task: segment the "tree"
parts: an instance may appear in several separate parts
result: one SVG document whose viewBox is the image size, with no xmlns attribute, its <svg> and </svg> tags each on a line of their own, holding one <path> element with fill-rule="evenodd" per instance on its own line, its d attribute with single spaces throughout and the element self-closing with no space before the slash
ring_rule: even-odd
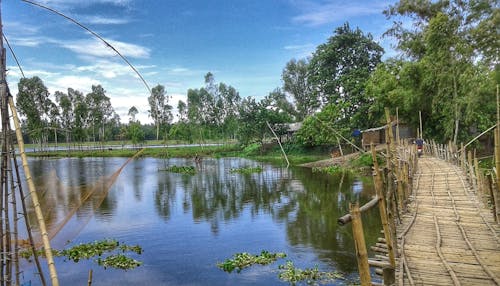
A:
<svg viewBox="0 0 500 286">
<path fill-rule="evenodd" d="M 115 112 L 110 102 L 110 98 L 105 95 L 105 91 L 101 85 L 94 86 L 93 84 L 91 93 L 87 94 L 85 99 L 89 113 L 89 117 L 92 130 L 92 140 L 96 141 L 95 140 L 95 130 L 96 126 L 98 127 L 99 135 L 101 141 L 105 139 L 105 129 L 106 125 L 111 119 L 115 117 Z"/>
<path fill-rule="evenodd" d="M 274 91 L 257 103 L 255 99 L 248 97 L 242 101 L 239 107 L 239 111 L 240 119 L 239 117 L 238 137 L 239 141 L 246 144 L 256 141 L 263 143 L 266 135 L 272 136 L 272 134 L 268 127 L 268 123 L 272 126 L 278 126 L 291 121 L 290 115 L 282 109 L 280 107 L 281 103 L 276 100 L 278 97 Z"/>
<path fill-rule="evenodd" d="M 74 123 L 72 127 L 72 136 L 76 141 L 81 142 L 87 139 L 87 128 L 89 124 L 89 110 L 84 94 L 76 90 L 69 88 L 68 91 L 68 96 L 72 102 L 74 114 Z"/>
<path fill-rule="evenodd" d="M 402 69 L 400 78 L 404 80 L 401 88 L 405 91 L 411 91 L 410 98 L 419 103 L 417 107 L 421 110 L 425 124 L 424 132 L 426 136 L 442 141 L 452 140 L 456 143 L 469 137 L 469 131 L 494 122 L 490 106 L 494 105 L 494 97 L 484 95 L 487 86 L 491 93 L 495 92 L 489 74 L 493 73 L 492 69 L 498 62 L 500 43 L 497 30 L 484 30 L 484 27 L 491 27 L 495 21 L 500 22 L 500 14 L 491 1 L 417 1 L 401 0 L 384 12 L 389 18 L 406 17 L 411 19 L 413 25 L 404 25 L 399 21 L 395 21 L 393 27 L 385 33 L 398 39 L 398 48 L 412 60 L 403 66 L 412 68 L 412 74 L 405 74 L 406 70 Z M 473 123 L 471 114 L 483 114 L 487 116 L 477 116 L 477 121 Z M 478 97 L 484 98 L 481 105 L 475 104 Z"/>
<path fill-rule="evenodd" d="M 20 115 L 26 119 L 23 122 L 32 138 L 42 144 L 45 138 L 45 133 L 43 129 L 47 127 L 50 108 L 52 106 L 52 102 L 49 97 L 48 89 L 40 78 L 35 76 L 31 78 L 22 78 L 18 85 L 17 104 L 16 104 Z"/>
<path fill-rule="evenodd" d="M 383 50 L 378 44 L 374 42 L 370 34 L 366 35 L 358 28 L 351 30 L 349 24 L 345 23 L 342 27 L 336 28 L 334 36 L 330 37 L 326 43 L 319 46 L 314 53 L 309 65 L 310 81 L 312 83 L 314 90 L 322 99 L 324 105 L 333 104 L 340 105 L 341 109 L 339 114 L 340 118 L 339 124 L 350 125 L 357 128 L 366 127 L 363 118 L 371 102 L 365 95 L 365 85 L 370 75 L 381 61 Z"/>
<path fill-rule="evenodd" d="M 187 120 L 187 112 L 188 114 L 187 106 L 185 102 L 181 100 L 179 100 L 177 107 L 178 113 L 178 117 L 179 121 L 183 122 Z"/>
<path fill-rule="evenodd" d="M 330 144 L 337 142 L 338 136 L 337 134 L 345 134 L 348 129 L 346 129 L 339 124 L 337 124 L 338 119 L 342 111 L 340 106 L 333 104 L 329 104 L 323 108 L 322 111 L 305 119 L 302 126 L 296 134 L 295 137 L 298 143 L 307 146 L 316 146 Z"/>
<path fill-rule="evenodd" d="M 131 122 L 130 122 L 128 127 L 127 130 L 127 136 L 131 141 L 134 146 L 143 141 L 144 141 L 144 133 L 141 127 L 141 125 L 139 121 L 133 121 Z"/>
<path fill-rule="evenodd" d="M 148 97 L 148 101 L 150 106 L 149 115 L 153 120 L 156 126 L 156 140 L 159 140 L 159 134 L 161 125 L 166 124 L 171 122 L 172 118 L 172 106 L 168 104 L 168 96 L 166 96 L 166 92 L 164 86 L 158 85 L 152 89 L 151 96 Z"/>
<path fill-rule="evenodd" d="M 135 106 L 133 106 L 129 109 L 128 114 L 130 117 L 129 118 L 129 122 L 135 122 L 136 120 L 136 116 L 139 112 Z"/>
<path fill-rule="evenodd" d="M 286 65 L 282 73 L 282 79 L 284 83 L 283 87 L 284 91 L 290 94 L 294 98 L 296 110 L 296 121 L 303 121 L 308 115 L 312 115 L 320 106 L 320 100 L 317 95 L 313 92 L 313 88 L 309 81 L 309 63 L 304 59 L 299 60 L 291 59 Z"/>
</svg>

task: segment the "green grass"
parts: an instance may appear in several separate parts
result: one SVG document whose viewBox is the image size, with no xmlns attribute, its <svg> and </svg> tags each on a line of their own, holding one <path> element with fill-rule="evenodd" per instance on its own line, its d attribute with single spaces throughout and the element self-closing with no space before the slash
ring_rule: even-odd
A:
<svg viewBox="0 0 500 286">
<path fill-rule="evenodd" d="M 234 145 L 206 146 L 178 147 L 160 148 L 146 148 L 141 156 L 145 157 L 168 158 L 188 158 L 193 157 L 197 154 L 200 156 L 212 156 L 216 157 L 221 156 L 226 156 L 234 154 L 242 149 L 238 146 L 233 144 Z M 36 157 L 131 157 L 142 148 L 130 149 L 107 149 L 105 148 L 101 150 L 81 150 L 59 151 L 32 152 L 26 154 L 29 156 Z"/>
</svg>

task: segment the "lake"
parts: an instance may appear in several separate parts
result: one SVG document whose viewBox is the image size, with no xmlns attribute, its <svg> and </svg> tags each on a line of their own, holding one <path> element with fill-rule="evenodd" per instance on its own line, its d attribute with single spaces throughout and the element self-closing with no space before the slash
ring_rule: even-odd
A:
<svg viewBox="0 0 500 286">
<path fill-rule="evenodd" d="M 30 158 L 30 167 L 42 200 L 42 206 L 52 240 L 52 248 L 59 249 L 108 238 L 112 238 L 129 245 L 140 245 L 145 252 L 131 257 L 144 262 L 141 266 L 132 270 L 102 269 L 93 259 L 76 263 L 56 257 L 56 265 L 61 285 L 87 285 L 88 270 L 93 269 L 93 285 L 289 285 L 278 278 L 279 266 L 291 260 L 297 268 L 311 268 L 316 266 L 322 271 L 340 271 L 348 280 L 338 279 L 329 284 L 343 285 L 358 277 L 351 226 L 338 226 L 336 221 L 338 217 L 348 212 L 349 202 L 359 199 L 363 204 L 374 195 L 372 179 L 339 174 L 335 175 L 312 173 L 311 169 L 299 167 L 288 168 L 240 158 L 204 158 L 194 175 L 167 172 L 161 170 L 169 166 L 195 166 L 193 159 L 168 159 L 142 158 L 129 162 L 119 174 L 118 169 L 126 162 L 127 158 L 86 158 L 36 159 Z M 240 272 L 226 273 L 215 265 L 239 252 L 258 254 L 263 250 L 286 253 L 287 257 L 267 266 L 255 265 Z M 363 222 L 367 244 L 374 244 L 381 228 L 378 211 L 374 209 L 363 215 Z M 26 285 L 40 285 L 32 264 L 25 262 L 22 282 Z M 231 173 L 230 169 L 261 166 L 262 173 L 245 174 Z M 35 218 L 30 210 L 30 221 L 34 224 Z M 42 259 L 42 263 L 46 270 L 46 261 Z"/>
</svg>

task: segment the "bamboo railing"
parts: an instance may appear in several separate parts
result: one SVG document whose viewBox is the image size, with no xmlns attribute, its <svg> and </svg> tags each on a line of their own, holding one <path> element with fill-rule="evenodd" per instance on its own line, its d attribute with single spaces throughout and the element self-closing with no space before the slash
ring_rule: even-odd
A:
<svg viewBox="0 0 500 286">
<path fill-rule="evenodd" d="M 350 213 L 338 219 L 340 226 L 352 221 L 353 234 L 355 242 L 361 285 L 393 285 L 396 281 L 395 273 L 398 254 L 396 227 L 400 220 L 400 216 L 406 207 L 412 188 L 412 182 L 417 166 L 417 158 L 416 147 L 409 142 L 400 140 L 396 141 L 392 132 L 392 128 L 387 128 L 386 133 L 386 139 L 387 147 L 383 155 L 387 164 L 381 168 L 378 163 L 375 147 L 371 147 L 373 163 L 373 177 L 377 196 L 369 202 L 360 208 L 356 205 L 352 207 Z M 378 205 L 383 228 L 382 233 L 383 237 L 378 238 L 376 245 L 371 246 L 371 250 L 379 254 L 370 260 L 359 245 L 361 241 L 365 241 L 359 212 L 368 211 L 373 205 Z M 369 266 L 375 267 L 375 272 L 383 277 L 383 284 L 378 284 L 371 281 L 371 277 L 365 273 L 370 273 Z M 389 111 L 386 111 L 387 126 L 392 126 Z M 404 245 L 404 239 L 400 248 Z M 400 262 L 400 266 L 405 265 Z"/>
<path fill-rule="evenodd" d="M 377 196 L 362 207 L 354 206 L 350 208 L 350 213 L 338 219 L 339 224 L 343 225 L 352 222 L 353 234 L 355 242 L 361 285 L 376 285 L 366 273 L 370 273 L 369 267 L 375 267 L 375 273 L 383 276 L 383 285 L 393 285 L 396 281 L 396 257 L 398 261 L 399 273 L 407 273 L 407 278 L 413 286 L 413 279 L 407 270 L 408 265 L 404 254 L 405 242 L 405 235 L 411 227 L 416 216 L 407 224 L 397 238 L 396 233 L 396 227 L 401 223 L 400 216 L 406 212 L 406 207 L 409 203 L 410 195 L 414 196 L 412 183 L 418 167 L 418 157 L 415 145 L 407 141 L 396 141 L 392 133 L 392 128 L 387 128 L 386 133 L 387 148 L 383 154 L 387 164 L 382 168 L 378 165 L 376 153 L 372 145 L 373 171 L 373 177 Z M 500 196 L 499 187 L 500 183 L 498 171 L 500 167 L 500 131 L 498 127 L 495 131 L 495 167 L 487 170 L 481 168 L 475 150 L 468 149 L 462 144 L 459 148 L 452 143 L 440 144 L 432 141 L 424 144 L 424 154 L 434 156 L 456 165 L 457 171 L 465 173 L 467 182 L 478 196 L 484 199 L 491 206 L 491 210 L 496 222 L 500 223 Z M 364 239 L 360 213 L 370 209 L 378 203 L 383 228 L 382 232 L 384 237 L 379 238 L 375 246 L 371 246 L 371 250 L 378 253 L 375 258 L 369 259 L 360 244 Z M 392 126 L 389 112 L 386 108 L 387 126 Z M 404 275 L 400 274 L 398 284 L 403 285 Z M 413 211 L 417 211 L 419 205 L 415 205 Z M 399 255 L 398 250 L 398 238 L 399 242 Z"/>
</svg>

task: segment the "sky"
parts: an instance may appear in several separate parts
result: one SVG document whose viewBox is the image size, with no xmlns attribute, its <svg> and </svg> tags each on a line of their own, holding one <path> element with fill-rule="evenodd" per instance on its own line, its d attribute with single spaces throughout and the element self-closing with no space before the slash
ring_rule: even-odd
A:
<svg viewBox="0 0 500 286">
<path fill-rule="evenodd" d="M 349 21 L 351 28 L 359 27 L 365 34 L 369 33 L 386 50 L 385 59 L 395 54 L 391 47 L 392 39 L 381 36 L 392 24 L 381 12 L 396 1 L 381 0 L 202 0 L 40 0 L 36 2 L 47 6 L 73 18 L 105 39 L 119 51 L 139 72 L 151 88 L 159 84 L 163 85 L 166 89 L 170 104 L 175 108 L 179 100 L 186 101 L 187 90 L 204 87 L 204 74 L 211 72 L 217 81 L 235 87 L 241 97 L 253 97 L 260 99 L 282 85 L 281 74 L 287 62 L 294 58 L 299 59 L 311 56 L 317 46 L 326 42 L 336 28 Z M 19 0 L 3 0 L 1 4 L 3 31 L 16 55 L 26 77 L 39 76 L 48 88 L 52 97 L 55 91 L 66 92 L 69 87 L 87 94 L 93 85 L 101 84 L 123 124 L 128 122 L 128 110 L 134 105 L 139 111 L 137 118 L 143 123 L 153 122 L 148 116 L 148 101 L 149 91 L 132 69 L 113 51 L 94 36 L 61 16 Z M 17 86 L 21 73 L 11 53 L 7 50 L 7 79 L 12 94 L 17 94 Z"/>
</svg>

